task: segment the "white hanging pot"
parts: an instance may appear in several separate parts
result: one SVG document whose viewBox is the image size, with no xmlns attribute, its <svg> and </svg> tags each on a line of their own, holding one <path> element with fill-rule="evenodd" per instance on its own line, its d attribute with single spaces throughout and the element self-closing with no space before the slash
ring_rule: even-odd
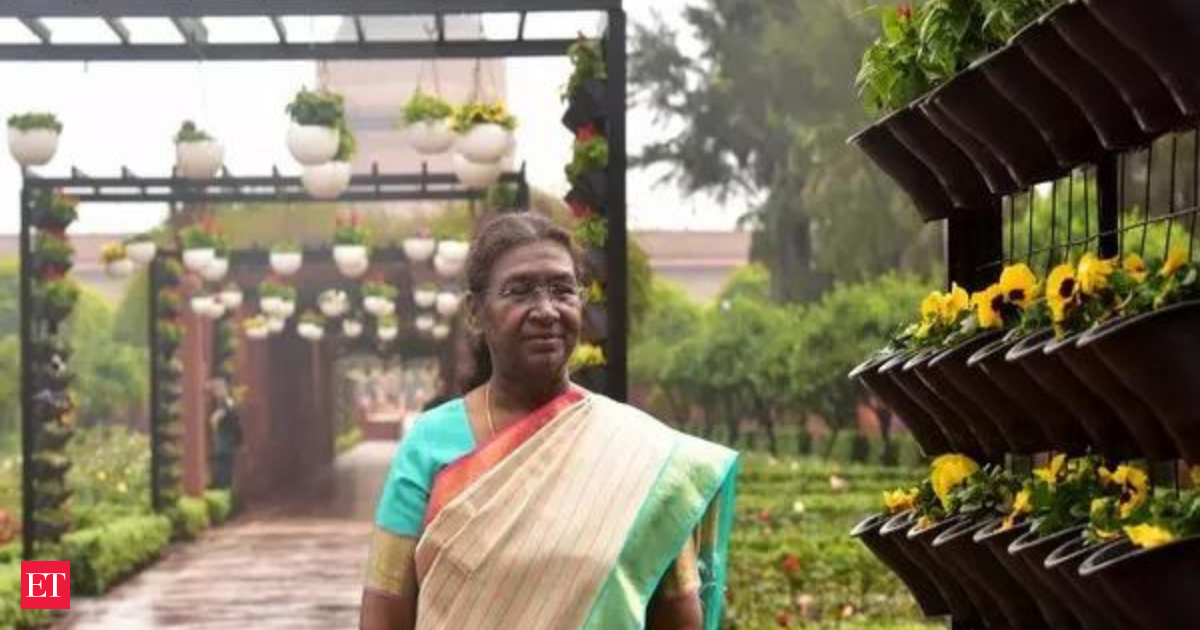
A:
<svg viewBox="0 0 1200 630">
<path fill-rule="evenodd" d="M 363 245 L 335 245 L 333 249 L 333 256 L 335 264 L 341 273 L 348 277 L 355 278 L 364 274 L 369 266 L 368 248 Z"/>
<path fill-rule="evenodd" d="M 434 259 L 433 264 L 436 272 L 442 277 L 448 279 L 452 278 L 458 275 L 464 265 L 464 261 L 445 258 L 438 254 Z"/>
<path fill-rule="evenodd" d="M 431 330 L 434 339 L 443 340 L 449 337 L 450 331 L 450 327 L 445 324 L 437 324 Z"/>
<path fill-rule="evenodd" d="M 402 241 L 402 248 L 407 259 L 416 262 L 423 262 L 429 260 L 433 255 L 437 246 L 436 241 L 430 238 L 407 238 Z"/>
<path fill-rule="evenodd" d="M 347 312 L 348 308 L 348 297 L 343 291 L 328 291 L 321 294 L 318 301 L 319 309 L 324 316 L 331 319 L 339 317 Z"/>
<path fill-rule="evenodd" d="M 270 266 L 275 273 L 281 276 L 290 276 L 299 271 L 303 263 L 303 254 L 300 252 L 272 252 L 269 256 Z"/>
<path fill-rule="evenodd" d="M 108 276 L 112 278 L 125 278 L 131 275 L 135 267 L 134 262 L 127 257 L 122 259 L 116 260 L 105 264 L 105 271 Z"/>
<path fill-rule="evenodd" d="M 276 316 L 284 301 L 280 297 L 262 297 L 259 301 L 260 310 L 264 313 L 270 316 Z"/>
<path fill-rule="evenodd" d="M 194 273 L 200 273 L 215 259 L 216 255 L 215 249 L 211 248 L 199 248 L 197 249 L 185 249 L 182 254 L 183 262 L 185 268 Z"/>
<path fill-rule="evenodd" d="M 226 258 L 214 257 L 200 272 L 201 276 L 206 280 L 210 282 L 218 282 L 224 278 L 227 274 L 229 269 L 229 260 Z"/>
<path fill-rule="evenodd" d="M 228 310 L 226 306 L 219 301 L 219 297 L 214 296 L 211 304 L 208 308 L 208 312 L 207 314 L 210 319 L 216 320 L 224 316 Z"/>
<path fill-rule="evenodd" d="M 295 301 L 283 299 L 280 302 L 276 312 L 277 316 L 284 319 L 290 318 L 294 313 L 296 309 L 296 305 Z"/>
<path fill-rule="evenodd" d="M 305 166 L 301 176 L 302 185 L 312 198 L 326 200 L 337 199 L 349 186 L 351 178 L 351 166 L 349 162 L 339 161 L 331 161 L 320 164 Z"/>
<path fill-rule="evenodd" d="M 475 125 L 459 136 L 455 145 L 456 150 L 472 162 L 488 164 L 497 162 L 508 152 L 512 132 L 499 124 L 491 123 L 481 123 Z"/>
<path fill-rule="evenodd" d="M 456 240 L 443 240 L 438 243 L 437 254 L 443 258 L 452 261 L 461 262 L 465 261 L 469 252 L 469 245 L 466 241 Z"/>
<path fill-rule="evenodd" d="M 243 304 L 244 296 L 240 290 L 232 288 L 222 291 L 219 295 L 219 299 L 221 304 L 230 310 L 237 310 Z"/>
<path fill-rule="evenodd" d="M 450 317 L 456 314 L 459 310 L 461 299 L 459 295 L 449 292 L 440 292 L 436 298 L 436 311 L 444 317 Z"/>
<path fill-rule="evenodd" d="M 209 317 L 216 303 L 215 298 L 207 295 L 198 295 L 190 298 L 190 307 L 193 313 L 202 317 Z"/>
<path fill-rule="evenodd" d="M 386 327 L 382 327 L 378 329 L 377 334 L 380 340 L 385 341 L 391 341 L 397 338 L 398 334 L 398 328 L 394 326 L 388 326 Z"/>
<path fill-rule="evenodd" d="M 221 167 L 223 162 L 224 152 L 223 146 L 217 140 L 201 140 L 176 143 L 176 169 L 179 175 L 192 180 L 207 180 L 213 178 Z"/>
<path fill-rule="evenodd" d="M 425 332 L 429 332 L 435 325 L 435 321 L 433 317 L 427 314 L 418 316 L 415 321 L 415 326 L 418 331 Z"/>
<path fill-rule="evenodd" d="M 370 314 L 376 317 L 381 317 L 393 314 L 395 311 L 395 305 L 391 300 L 377 296 L 367 296 L 364 300 L 364 309 Z"/>
<path fill-rule="evenodd" d="M 447 119 L 432 121 L 420 121 L 407 126 L 406 133 L 409 144 L 419 153 L 425 155 L 439 154 L 445 152 L 454 144 L 456 137 Z"/>
<path fill-rule="evenodd" d="M 414 303 L 420 308 L 425 309 L 431 308 L 435 305 L 437 297 L 437 292 L 432 290 L 422 289 L 416 289 L 413 294 Z"/>
<path fill-rule="evenodd" d="M 39 128 L 24 130 L 13 127 L 8 127 L 8 145 L 10 153 L 17 162 L 24 166 L 39 166 L 48 163 L 56 153 L 59 137 L 59 133 L 53 129 Z"/>
<path fill-rule="evenodd" d="M 135 241 L 125 245 L 126 257 L 137 265 L 142 266 L 149 264 L 155 258 L 157 251 L 156 243 L 149 241 Z"/>
<path fill-rule="evenodd" d="M 311 323 L 300 323 L 297 328 L 297 331 L 302 338 L 312 342 L 320 341 L 324 335 L 324 329 L 319 325 Z"/>
<path fill-rule="evenodd" d="M 499 162 L 487 164 L 473 162 L 457 152 L 452 155 L 452 168 L 459 181 L 468 188 L 487 188 L 499 180 L 501 173 L 501 166 Z"/>
<path fill-rule="evenodd" d="M 268 329 L 271 334 L 279 334 L 286 328 L 286 318 L 272 316 L 268 320 Z"/>
<path fill-rule="evenodd" d="M 266 339 L 271 332 L 269 325 L 265 326 L 248 328 L 245 330 L 245 334 L 248 339 L 256 341 Z"/>
<path fill-rule="evenodd" d="M 313 125 L 301 125 L 293 123 L 288 130 L 286 140 L 288 149 L 297 162 L 306 166 L 312 166 L 329 162 L 337 152 L 339 143 L 339 133 L 336 128 Z"/>
<path fill-rule="evenodd" d="M 342 334 L 348 338 L 357 338 L 363 333 L 363 324 L 356 320 L 344 320 L 342 323 Z"/>
</svg>

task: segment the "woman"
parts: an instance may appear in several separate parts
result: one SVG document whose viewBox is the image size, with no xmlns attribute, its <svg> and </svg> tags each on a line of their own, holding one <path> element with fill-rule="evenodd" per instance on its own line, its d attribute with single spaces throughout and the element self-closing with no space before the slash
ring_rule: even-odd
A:
<svg viewBox="0 0 1200 630">
<path fill-rule="evenodd" d="M 637 410 L 570 384 L 566 366 L 579 338 L 583 310 L 579 263 L 569 234 L 537 214 L 507 214 L 483 226 L 472 245 L 467 267 L 469 328 L 478 336 L 480 372 L 462 397 L 425 413 L 400 445 L 380 499 L 363 597 L 361 627 L 365 630 L 538 630 L 595 629 L 710 630 L 720 627 L 726 550 L 731 521 L 736 453 L 675 431 Z"/>
</svg>

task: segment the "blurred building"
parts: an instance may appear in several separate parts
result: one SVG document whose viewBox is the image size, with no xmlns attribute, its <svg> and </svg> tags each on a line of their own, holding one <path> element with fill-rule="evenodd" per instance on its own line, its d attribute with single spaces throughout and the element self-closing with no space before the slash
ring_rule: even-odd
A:
<svg viewBox="0 0 1200 630">
<path fill-rule="evenodd" d="M 749 262 L 751 235 L 747 232 L 701 231 L 644 231 L 631 233 L 632 237 L 648 255 L 651 269 L 656 276 L 673 282 L 681 286 L 692 299 L 703 302 L 714 298 L 733 271 Z"/>
</svg>

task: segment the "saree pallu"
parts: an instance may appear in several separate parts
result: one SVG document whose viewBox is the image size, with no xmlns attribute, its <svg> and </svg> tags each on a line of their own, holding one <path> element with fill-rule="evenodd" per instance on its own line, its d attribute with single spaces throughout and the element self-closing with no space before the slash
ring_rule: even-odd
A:
<svg viewBox="0 0 1200 630">
<path fill-rule="evenodd" d="M 732 526 L 736 453 L 674 430 L 641 412 L 598 395 L 572 392 L 515 424 L 442 471 L 434 481 L 424 530 L 414 554 L 419 585 L 417 630 L 582 629 L 612 630 L 644 628 L 647 606 L 660 581 L 690 539 L 696 543 L 705 630 L 716 630 L 721 622 L 728 538 Z"/>
</svg>

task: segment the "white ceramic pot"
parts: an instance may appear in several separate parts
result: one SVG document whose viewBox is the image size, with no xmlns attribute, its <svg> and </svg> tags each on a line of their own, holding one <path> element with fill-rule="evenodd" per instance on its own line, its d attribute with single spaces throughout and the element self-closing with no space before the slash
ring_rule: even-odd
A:
<svg viewBox="0 0 1200 630">
<path fill-rule="evenodd" d="M 138 265 L 146 265 L 153 261 L 157 252 L 157 248 L 156 243 L 149 241 L 141 241 L 137 242 L 132 242 L 125 245 L 126 256 L 133 262 Z"/>
<path fill-rule="evenodd" d="M 499 162 L 487 164 L 473 162 L 457 152 L 452 154 L 452 169 L 459 181 L 468 188 L 487 188 L 499 180 L 501 173 L 501 166 Z"/>
<path fill-rule="evenodd" d="M 377 332 L 378 338 L 383 341 L 391 341 L 397 338 L 398 334 L 398 328 L 393 326 L 379 328 Z"/>
<path fill-rule="evenodd" d="M 190 307 L 193 313 L 202 317 L 210 317 L 216 302 L 214 296 L 202 295 L 198 295 L 190 298 Z"/>
<path fill-rule="evenodd" d="M 333 249 L 333 256 L 335 264 L 343 275 L 353 278 L 361 276 L 369 266 L 368 250 L 366 246 L 360 245 L 335 245 Z"/>
<path fill-rule="evenodd" d="M 185 268 L 194 273 L 200 273 L 216 258 L 216 251 L 212 248 L 201 248 L 197 249 L 185 249 L 182 254 L 183 263 Z"/>
<path fill-rule="evenodd" d="M 342 329 L 343 335 L 349 338 L 357 338 L 363 333 L 363 324 L 356 320 L 344 320 L 342 323 Z"/>
<path fill-rule="evenodd" d="M 106 263 L 105 268 L 106 274 L 112 278 L 125 278 L 131 275 L 135 267 L 133 261 L 128 258 L 121 259 Z"/>
<path fill-rule="evenodd" d="M 461 262 L 465 261 L 469 252 L 469 242 L 458 240 L 443 240 L 438 243 L 437 254 L 445 259 L 452 261 Z"/>
<path fill-rule="evenodd" d="M 456 150 L 469 160 L 476 163 L 489 164 L 497 162 L 507 153 L 513 133 L 500 125 L 493 123 L 474 124 L 466 133 L 459 135 L 455 146 Z"/>
<path fill-rule="evenodd" d="M 431 155 L 445 152 L 455 143 L 456 137 L 447 119 L 433 121 L 420 121 L 407 126 L 406 133 L 409 144 L 419 153 L 425 155 Z"/>
<path fill-rule="evenodd" d="M 393 301 L 379 296 L 367 296 L 364 300 L 364 309 L 370 314 L 376 317 L 381 317 L 393 314 L 395 311 L 395 305 Z"/>
<path fill-rule="evenodd" d="M 209 307 L 208 314 L 209 319 L 215 320 L 225 316 L 228 310 L 226 306 L 220 302 L 218 297 L 214 295 L 212 303 Z"/>
<path fill-rule="evenodd" d="M 311 166 L 329 162 L 337 152 L 339 141 L 339 133 L 336 128 L 313 125 L 301 125 L 293 123 L 288 130 L 286 140 L 288 149 L 297 162 L 306 166 Z"/>
<path fill-rule="evenodd" d="M 215 140 L 176 142 L 176 169 L 179 176 L 194 180 L 207 180 L 213 178 L 222 166 L 224 154 L 223 146 Z"/>
<path fill-rule="evenodd" d="M 448 279 L 454 278 L 460 273 L 464 265 L 464 261 L 444 258 L 440 255 L 435 255 L 433 263 L 435 270 L 441 277 Z"/>
<path fill-rule="evenodd" d="M 283 304 L 284 300 L 278 297 L 262 297 L 259 301 L 260 310 L 267 315 L 272 316 L 277 316 L 279 310 Z"/>
<path fill-rule="evenodd" d="M 278 307 L 276 311 L 276 315 L 284 319 L 290 318 L 295 312 L 296 308 L 296 303 L 291 300 L 281 299 Z"/>
<path fill-rule="evenodd" d="M 436 241 L 430 238 L 407 238 L 402 241 L 402 247 L 406 257 L 411 261 L 418 262 L 423 262 L 431 259 L 437 246 Z"/>
<path fill-rule="evenodd" d="M 415 326 L 418 331 L 427 332 L 431 330 L 435 325 L 435 319 L 430 315 L 424 314 L 418 316 L 415 321 Z"/>
<path fill-rule="evenodd" d="M 460 308 L 461 299 L 459 295 L 451 292 L 440 292 L 436 298 L 436 312 L 444 317 L 450 317 L 456 314 Z"/>
<path fill-rule="evenodd" d="M 271 252 L 269 256 L 270 265 L 273 271 L 281 276 L 290 276 L 299 271 L 303 263 L 303 254 L 300 252 Z"/>
<path fill-rule="evenodd" d="M 349 186 L 351 178 L 351 166 L 349 162 L 339 161 L 333 161 L 315 165 L 305 166 L 301 176 L 302 185 L 312 198 L 326 200 L 337 199 Z"/>
<path fill-rule="evenodd" d="M 450 333 L 450 327 L 445 324 L 437 324 L 431 330 L 434 339 L 443 340 L 449 337 Z"/>
<path fill-rule="evenodd" d="M 339 317 L 347 312 L 348 308 L 348 297 L 343 291 L 331 290 L 322 293 L 319 298 L 318 303 L 319 309 L 324 316 L 331 319 Z"/>
<path fill-rule="evenodd" d="M 59 134 L 56 130 L 43 128 L 24 130 L 8 127 L 8 145 L 10 153 L 17 162 L 24 166 L 39 166 L 48 163 L 53 157 L 57 150 Z"/>
<path fill-rule="evenodd" d="M 426 309 L 431 308 L 435 305 L 437 297 L 437 292 L 432 290 L 420 289 L 414 290 L 413 297 L 414 302 L 419 308 Z"/>
<path fill-rule="evenodd" d="M 219 294 L 220 303 L 228 309 L 234 311 L 240 308 L 244 300 L 244 296 L 241 290 L 231 288 L 223 291 Z"/>
<path fill-rule="evenodd" d="M 287 318 L 277 317 L 272 316 L 268 320 L 268 329 L 271 334 L 279 334 L 286 328 Z"/>
<path fill-rule="evenodd" d="M 229 269 L 229 260 L 226 258 L 215 257 L 201 270 L 200 274 L 206 281 L 213 282 L 218 282 L 224 278 L 227 274 Z"/>
<path fill-rule="evenodd" d="M 300 323 L 297 328 L 297 331 L 300 336 L 305 339 L 313 342 L 320 341 L 324 336 L 324 331 L 323 327 L 317 324 L 309 323 Z"/>
<path fill-rule="evenodd" d="M 269 326 L 264 326 L 260 327 L 254 327 L 245 329 L 245 334 L 247 338 L 256 341 L 266 339 L 271 332 Z"/>
</svg>

